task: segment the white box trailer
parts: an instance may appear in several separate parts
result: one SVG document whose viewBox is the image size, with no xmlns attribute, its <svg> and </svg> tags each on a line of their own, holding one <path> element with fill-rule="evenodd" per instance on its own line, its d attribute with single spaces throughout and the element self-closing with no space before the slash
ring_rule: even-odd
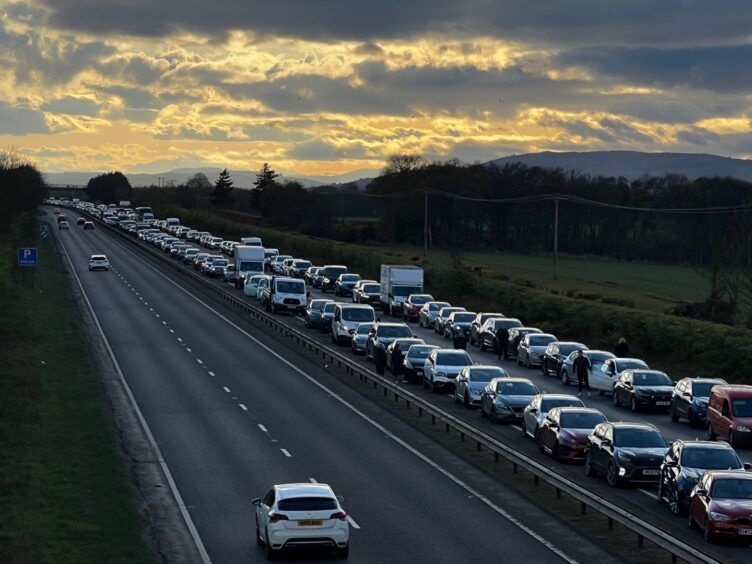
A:
<svg viewBox="0 0 752 564">
<path fill-rule="evenodd" d="M 380 301 L 383 311 L 393 316 L 402 310 L 402 304 L 410 294 L 423 293 L 423 269 L 419 267 L 410 265 L 381 265 L 381 280 Z"/>
<path fill-rule="evenodd" d="M 234 276 L 235 287 L 239 289 L 243 287 L 243 281 L 248 274 L 254 275 L 264 273 L 265 248 L 257 246 L 239 245 L 234 248 L 235 273 Z"/>
</svg>

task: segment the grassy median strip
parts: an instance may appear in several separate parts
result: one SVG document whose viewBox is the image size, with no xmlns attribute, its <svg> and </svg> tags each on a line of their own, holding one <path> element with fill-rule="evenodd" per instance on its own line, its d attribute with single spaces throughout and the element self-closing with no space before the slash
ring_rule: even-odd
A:
<svg viewBox="0 0 752 564">
<path fill-rule="evenodd" d="M 35 242 L 39 250 L 40 266 L 36 269 L 33 287 L 23 286 L 5 271 L 0 280 L 0 480 L 0 562 L 92 562 L 149 562 L 133 491 L 129 485 L 124 464 L 118 453 L 114 430 L 97 377 L 90 364 L 77 313 L 71 299 L 60 258 L 48 238 Z"/>
</svg>

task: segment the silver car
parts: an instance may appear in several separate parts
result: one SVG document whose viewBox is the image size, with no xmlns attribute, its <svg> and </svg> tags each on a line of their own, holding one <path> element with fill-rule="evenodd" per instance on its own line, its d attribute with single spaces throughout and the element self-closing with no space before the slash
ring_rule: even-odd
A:
<svg viewBox="0 0 752 564">
<path fill-rule="evenodd" d="M 373 327 L 373 323 L 360 323 L 356 330 L 352 335 L 351 340 L 351 349 L 354 354 L 365 354 L 369 335 Z"/>
<path fill-rule="evenodd" d="M 577 382 L 577 377 L 574 371 L 573 366 L 574 359 L 578 356 L 578 351 L 572 351 L 563 362 L 560 376 L 563 385 L 569 385 Z M 602 366 L 607 360 L 615 358 L 615 356 L 612 352 L 597 350 L 586 350 L 582 353 L 590 360 L 591 366 L 591 370 L 600 370 Z"/>
<path fill-rule="evenodd" d="M 541 392 L 530 380 L 522 378 L 495 378 L 484 389 L 481 399 L 481 417 L 488 417 L 491 423 L 510 423 L 522 420 L 525 407 L 529 404 L 533 397 Z"/>
<path fill-rule="evenodd" d="M 481 398 L 484 388 L 492 379 L 509 377 L 509 375 L 502 367 L 487 365 L 475 365 L 464 367 L 457 377 L 454 396 L 455 403 L 463 403 L 466 407 L 479 406 L 481 402 Z"/>
<path fill-rule="evenodd" d="M 447 321 L 450 315 L 455 312 L 466 311 L 464 307 L 445 307 L 440 309 L 434 320 L 434 328 L 435 332 L 441 335 L 444 335 L 445 327 Z"/>
<path fill-rule="evenodd" d="M 545 333 L 528 333 L 522 339 L 517 350 L 517 365 L 524 365 L 527 369 L 541 364 L 541 356 L 545 351 L 549 343 L 557 341 L 557 339 L 554 335 Z"/>
<path fill-rule="evenodd" d="M 447 349 L 434 349 L 429 355 L 425 363 L 423 383 L 424 387 L 429 389 L 433 393 L 438 393 L 441 389 L 446 388 L 453 389 L 455 385 L 456 377 L 465 366 L 470 366 L 474 364 L 471 357 L 465 350 Z"/>
<path fill-rule="evenodd" d="M 556 407 L 586 407 L 581 399 L 575 396 L 563 394 L 539 394 L 532 398 L 529 404 L 525 407 L 521 424 L 521 431 L 524 436 L 528 436 L 537 440 L 538 432 L 549 411 Z"/>
<path fill-rule="evenodd" d="M 419 313 L 418 321 L 419 327 L 434 327 L 435 319 L 441 309 L 450 306 L 449 302 L 435 301 L 431 301 L 423 305 Z"/>
</svg>

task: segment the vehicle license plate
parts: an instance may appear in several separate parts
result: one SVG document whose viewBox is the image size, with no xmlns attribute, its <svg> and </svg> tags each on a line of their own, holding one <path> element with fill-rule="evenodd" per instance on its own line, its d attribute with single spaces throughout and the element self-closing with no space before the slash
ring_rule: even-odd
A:
<svg viewBox="0 0 752 564">
<path fill-rule="evenodd" d="M 739 534 L 742 535 L 752 535 L 752 529 L 739 529 Z"/>
<path fill-rule="evenodd" d="M 670 401 L 657 401 L 656 404 L 658 406 L 666 406 L 670 405 Z"/>
<path fill-rule="evenodd" d="M 323 523 L 322 520 L 298 520 L 298 525 L 302 527 L 322 526 Z"/>
<path fill-rule="evenodd" d="M 647 469 L 642 471 L 644 475 L 655 476 L 659 475 L 659 470 L 657 469 Z"/>
</svg>

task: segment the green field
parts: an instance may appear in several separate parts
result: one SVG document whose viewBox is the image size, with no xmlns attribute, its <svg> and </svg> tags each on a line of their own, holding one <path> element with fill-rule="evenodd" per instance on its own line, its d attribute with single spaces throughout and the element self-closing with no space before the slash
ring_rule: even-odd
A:
<svg viewBox="0 0 752 564">
<path fill-rule="evenodd" d="M 23 240 L 38 247 L 40 261 L 33 287 L 23 287 L 8 275 L 8 255 L 20 241 L 6 233 L 0 251 L 3 260 L 0 275 L 0 340 L 0 464 L 0 562 L 49 563 L 149 562 L 142 534 L 143 526 L 137 511 L 134 492 L 128 482 L 125 466 L 117 450 L 114 425 L 108 413 L 97 376 L 90 365 L 77 314 L 70 297 L 60 258 L 49 240 Z"/>
<path fill-rule="evenodd" d="M 705 301 L 709 292 L 709 278 L 696 268 L 648 263 L 639 263 L 589 257 L 559 256 L 558 279 L 554 279 L 554 260 L 552 255 L 530 255 L 484 252 L 460 252 L 457 256 L 463 265 L 483 268 L 483 272 L 506 276 L 511 281 L 531 281 L 544 288 L 564 293 L 569 290 L 598 293 L 605 297 L 621 298 L 631 300 L 637 308 L 661 311 L 680 301 Z M 440 267 L 451 267 L 453 260 L 447 251 L 431 249 L 428 254 L 428 264 Z M 407 259 L 422 255 L 422 247 L 380 247 L 384 251 Z"/>
</svg>

